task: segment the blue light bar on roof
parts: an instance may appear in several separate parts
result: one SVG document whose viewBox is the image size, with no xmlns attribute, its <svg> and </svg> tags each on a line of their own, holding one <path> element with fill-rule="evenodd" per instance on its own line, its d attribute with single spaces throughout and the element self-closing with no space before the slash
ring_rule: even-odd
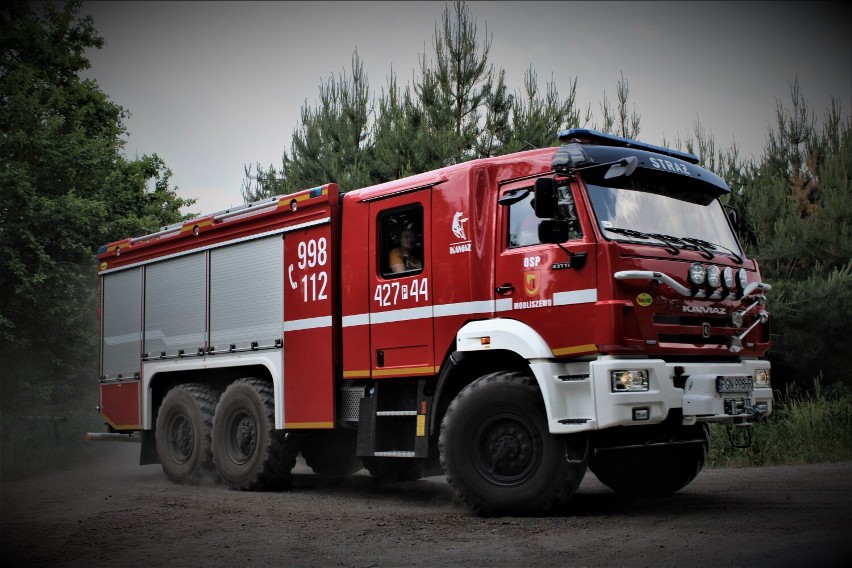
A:
<svg viewBox="0 0 852 568">
<path fill-rule="evenodd" d="M 318 186 L 310 189 L 310 195 L 309 193 L 310 198 L 321 197 L 322 193 L 323 186 Z"/>
</svg>

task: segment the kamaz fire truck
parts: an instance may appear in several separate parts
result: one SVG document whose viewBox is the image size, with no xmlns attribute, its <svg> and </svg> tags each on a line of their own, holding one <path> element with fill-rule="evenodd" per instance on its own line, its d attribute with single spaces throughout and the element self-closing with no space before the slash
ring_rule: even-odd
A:
<svg viewBox="0 0 852 568">
<path fill-rule="evenodd" d="M 364 468 L 374 477 L 395 482 L 443 473 L 459 498 L 481 514 L 543 511 L 563 505 L 575 492 L 588 468 L 613 491 L 635 494 L 667 494 L 693 481 L 708 456 L 710 422 L 741 432 L 773 410 L 769 363 L 765 360 L 770 334 L 764 284 L 755 261 L 746 257 L 736 236 L 734 218 L 720 200 L 731 191 L 720 177 L 699 166 L 694 155 L 584 129 L 560 132 L 558 146 L 472 161 L 357 190 L 341 192 L 334 183 L 252 203 L 163 228 L 155 233 L 112 243 L 99 249 L 101 352 L 98 408 L 109 431 L 89 434 L 89 439 L 133 439 L 141 442 L 140 464 L 158 463 L 175 482 L 195 483 L 209 470 L 232 489 L 255 490 L 286 486 L 299 453 L 317 475 L 349 475 Z M 387 260 L 405 230 L 413 232 L 418 268 L 394 273 Z"/>
</svg>

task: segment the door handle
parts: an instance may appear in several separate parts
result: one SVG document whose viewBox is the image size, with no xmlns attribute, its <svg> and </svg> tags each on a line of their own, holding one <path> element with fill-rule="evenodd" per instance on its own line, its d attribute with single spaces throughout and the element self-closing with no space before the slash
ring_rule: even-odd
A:
<svg viewBox="0 0 852 568">
<path fill-rule="evenodd" d="M 508 295 L 512 293 L 514 289 L 513 285 L 510 283 L 504 283 L 504 284 L 496 288 L 496 292 L 501 295 Z"/>
</svg>

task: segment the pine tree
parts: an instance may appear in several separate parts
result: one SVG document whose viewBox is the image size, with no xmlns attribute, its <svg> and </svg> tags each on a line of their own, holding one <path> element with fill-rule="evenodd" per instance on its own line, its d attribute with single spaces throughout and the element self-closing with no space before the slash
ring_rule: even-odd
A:
<svg viewBox="0 0 852 568">
<path fill-rule="evenodd" d="M 396 75 L 391 72 L 386 91 L 383 90 L 379 97 L 375 123 L 372 132 L 372 150 L 373 182 L 380 183 L 418 173 L 421 159 L 416 133 L 420 132 L 423 119 L 423 113 L 413 100 L 411 88 L 407 85 L 403 90 L 398 85 Z"/>
<path fill-rule="evenodd" d="M 525 71 L 523 94 L 510 94 L 506 84 L 506 72 L 488 62 L 492 38 L 487 32 L 480 42 L 476 23 L 466 3 L 458 0 L 445 7 L 433 37 L 433 58 L 420 54 L 420 73 L 411 84 L 401 88 L 393 71 L 375 104 L 357 51 L 353 57 L 350 76 L 343 74 L 320 84 L 318 103 L 302 105 L 300 122 L 292 138 L 290 153 L 284 152 L 281 169 L 247 166 L 241 194 L 247 202 L 335 181 L 345 190 L 375 184 L 477 158 L 500 155 L 524 149 L 555 145 L 558 130 L 589 124 L 592 116 L 590 104 L 582 114 L 576 102 L 577 79 L 571 82 L 568 97 L 562 100 L 552 79 L 541 92 L 533 66 Z M 629 89 L 623 75 L 618 87 L 617 117 L 608 103 L 603 105 L 605 129 L 627 136 L 638 134 L 640 121 L 636 112 L 628 112 Z"/>
<path fill-rule="evenodd" d="M 594 127 L 600 131 L 631 139 L 639 139 L 641 128 L 641 117 L 634 110 L 630 112 L 628 108 L 629 96 L 629 84 L 622 73 L 616 87 L 617 104 L 614 110 L 605 92 L 601 103 L 602 121 L 601 125 Z"/>
<path fill-rule="evenodd" d="M 553 81 L 547 82 L 544 95 L 540 93 L 536 71 L 530 66 L 524 73 L 524 95 L 513 98 L 511 128 L 507 137 L 503 142 L 502 149 L 507 153 L 528 149 L 552 146 L 558 143 L 556 135 L 560 130 L 579 127 L 581 123 L 579 110 L 576 106 L 576 92 L 577 82 L 576 77 L 570 84 L 568 98 L 562 100 Z"/>
<path fill-rule="evenodd" d="M 436 26 L 433 41 L 435 60 L 431 63 L 423 54 L 420 59 L 421 75 L 414 87 L 424 118 L 417 133 L 417 142 L 424 156 L 417 169 L 424 171 L 487 155 L 498 153 L 485 134 L 489 118 L 492 126 L 504 122 L 509 102 L 506 92 L 503 72 L 496 72 L 488 60 L 491 44 L 486 25 L 486 39 L 480 44 L 477 35 L 477 27 L 466 4 L 460 1 L 456 1 L 444 10 L 440 27 Z"/>
<path fill-rule="evenodd" d="M 275 195 L 293 192 L 334 181 L 345 190 L 369 185 L 373 181 L 370 159 L 370 125 L 373 109 L 368 79 L 357 51 L 352 56 L 350 74 L 343 72 L 336 77 L 332 76 L 320 84 L 318 104 L 314 107 L 305 102 L 301 109 L 300 125 L 293 134 L 290 153 L 284 152 L 280 172 L 270 166 L 267 170 L 256 164 L 257 175 L 252 177 L 250 168 L 246 166 L 246 178 L 243 183 L 242 194 L 247 202 Z"/>
<path fill-rule="evenodd" d="M 743 219 L 743 236 L 752 254 L 760 260 L 763 279 L 774 287 L 769 296 L 773 330 L 773 347 L 770 355 L 774 366 L 773 375 L 782 382 L 808 383 L 820 373 L 825 384 L 852 389 L 852 376 L 844 357 L 852 348 L 847 329 L 852 317 L 852 118 L 843 118 L 839 104 L 835 100 L 819 126 L 797 80 L 791 86 L 791 107 L 777 106 L 776 128 L 770 131 L 762 159 L 743 168 L 741 187 L 737 196 Z"/>
</svg>

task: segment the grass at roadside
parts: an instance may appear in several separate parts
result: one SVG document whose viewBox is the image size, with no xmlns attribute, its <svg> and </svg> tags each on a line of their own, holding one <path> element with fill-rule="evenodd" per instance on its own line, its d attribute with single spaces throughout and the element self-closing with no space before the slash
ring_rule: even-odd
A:
<svg viewBox="0 0 852 568">
<path fill-rule="evenodd" d="M 707 467 L 741 467 L 832 462 L 852 460 L 852 396 L 826 396 L 817 382 L 812 393 L 802 393 L 790 388 L 784 393 L 776 393 L 776 407 L 772 415 L 753 426 L 753 440 L 749 448 L 734 448 L 729 441 L 727 428 L 722 425 L 711 425 L 711 448 L 707 463 Z"/>
</svg>

